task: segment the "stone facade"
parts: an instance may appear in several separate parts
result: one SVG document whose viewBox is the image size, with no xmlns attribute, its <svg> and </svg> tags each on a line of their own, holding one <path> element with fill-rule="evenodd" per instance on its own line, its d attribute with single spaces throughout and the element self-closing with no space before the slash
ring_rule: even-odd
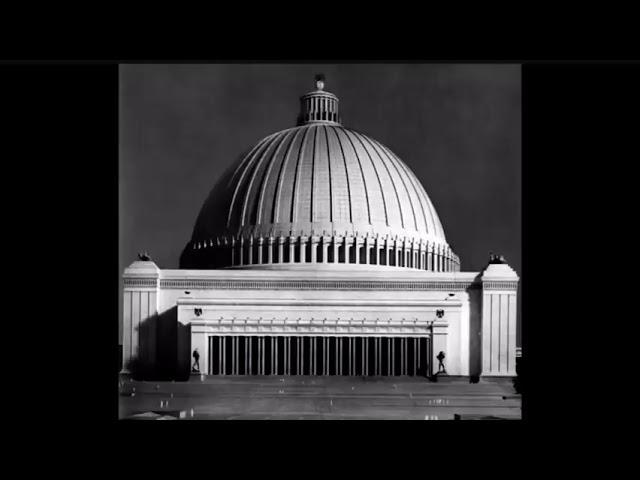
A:
<svg viewBox="0 0 640 480">
<path fill-rule="evenodd" d="M 411 271 L 362 265 L 358 268 L 336 265 L 316 266 L 312 269 L 299 265 L 297 270 L 234 269 L 218 270 L 161 270 L 152 262 L 133 262 L 124 274 L 123 366 L 142 363 L 153 371 L 161 365 L 177 377 L 188 376 L 194 348 L 201 354 L 200 372 L 211 375 L 215 361 L 211 358 L 210 339 L 222 337 L 245 338 L 289 338 L 312 337 L 321 343 L 327 338 L 410 339 L 428 339 L 430 356 L 427 362 L 432 373 L 439 351 L 445 352 L 447 374 L 452 375 L 515 376 L 516 339 L 515 330 L 518 277 L 508 265 L 489 265 L 482 273 Z M 364 355 L 374 355 L 379 344 L 366 342 L 360 347 Z M 404 348 L 406 340 L 391 344 Z M 276 340 L 272 349 L 283 343 Z"/>
</svg>

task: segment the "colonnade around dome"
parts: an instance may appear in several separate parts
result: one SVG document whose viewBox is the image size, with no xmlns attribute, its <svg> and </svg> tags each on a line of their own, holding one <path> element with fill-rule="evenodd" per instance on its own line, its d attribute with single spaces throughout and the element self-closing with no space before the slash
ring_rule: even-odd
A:
<svg viewBox="0 0 640 480">
<path fill-rule="evenodd" d="M 420 240 L 391 238 L 387 237 L 329 236 L 281 236 L 273 237 L 226 238 L 199 242 L 192 245 L 192 252 L 184 257 L 183 268 L 190 268 L 190 264 L 215 268 L 255 265 L 290 264 L 360 264 L 407 268 L 438 272 L 460 272 L 460 260 L 448 245 Z"/>
</svg>

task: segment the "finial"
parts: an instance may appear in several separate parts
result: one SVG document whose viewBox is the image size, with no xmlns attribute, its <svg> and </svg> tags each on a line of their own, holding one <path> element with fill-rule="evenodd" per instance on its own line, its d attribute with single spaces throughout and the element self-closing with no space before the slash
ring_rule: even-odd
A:
<svg viewBox="0 0 640 480">
<path fill-rule="evenodd" d="M 315 76 L 316 84 L 316 89 L 321 91 L 324 90 L 325 80 L 325 75 L 323 74 L 318 74 Z"/>
</svg>

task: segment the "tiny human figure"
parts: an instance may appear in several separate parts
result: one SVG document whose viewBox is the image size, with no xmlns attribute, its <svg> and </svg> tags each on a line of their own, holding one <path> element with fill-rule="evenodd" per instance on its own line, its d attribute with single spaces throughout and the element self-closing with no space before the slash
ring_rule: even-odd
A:
<svg viewBox="0 0 640 480">
<path fill-rule="evenodd" d="M 193 372 L 199 372 L 199 358 L 200 356 L 197 348 L 196 348 L 193 353 L 194 363 L 192 369 Z"/>
<path fill-rule="evenodd" d="M 443 351 L 440 351 L 436 358 L 437 358 L 439 362 L 438 369 L 438 373 L 442 373 L 440 372 L 446 373 L 446 370 L 443 361 L 445 357 L 445 355 Z"/>
</svg>

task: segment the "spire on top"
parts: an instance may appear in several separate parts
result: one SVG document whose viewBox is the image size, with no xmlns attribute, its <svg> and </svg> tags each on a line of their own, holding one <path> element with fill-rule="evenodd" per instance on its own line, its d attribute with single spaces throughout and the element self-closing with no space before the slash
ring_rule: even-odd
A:
<svg viewBox="0 0 640 480">
<path fill-rule="evenodd" d="M 319 92 L 320 91 L 324 90 L 325 80 L 325 75 L 323 74 L 318 74 L 315 76 L 316 84 L 316 88 Z"/>
</svg>

